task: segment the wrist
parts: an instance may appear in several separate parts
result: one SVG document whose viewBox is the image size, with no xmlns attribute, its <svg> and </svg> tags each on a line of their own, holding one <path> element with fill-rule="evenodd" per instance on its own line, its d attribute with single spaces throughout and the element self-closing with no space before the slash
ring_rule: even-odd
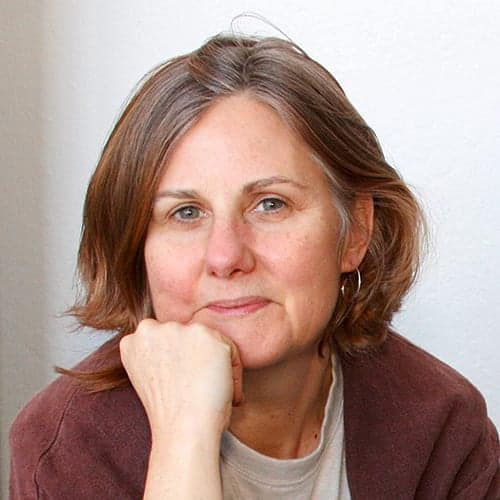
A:
<svg viewBox="0 0 500 500">
<path fill-rule="evenodd" d="M 186 416 L 187 415 L 165 418 L 149 418 L 150 427 L 152 436 L 158 440 L 174 440 L 181 438 L 189 440 L 199 437 L 210 440 L 219 440 L 226 426 L 222 418 L 218 418 L 200 417 L 198 412 L 194 412 L 192 415 Z"/>
<path fill-rule="evenodd" d="M 222 499 L 220 471 L 220 434 L 198 428 L 193 429 L 185 426 L 176 426 L 168 431 L 163 433 L 156 430 L 152 435 L 152 446 L 149 458 L 148 473 L 144 498 L 147 500 L 161 498 L 175 499 L 182 498 L 198 498 L 201 490 L 205 491 L 204 498 L 218 500 Z"/>
<path fill-rule="evenodd" d="M 168 426 L 163 425 L 151 426 L 151 430 L 152 446 L 156 448 L 179 448 L 178 451 L 196 449 L 202 448 L 207 450 L 215 450 L 219 453 L 221 437 L 223 430 L 215 426 L 205 425 L 184 421 Z"/>
</svg>

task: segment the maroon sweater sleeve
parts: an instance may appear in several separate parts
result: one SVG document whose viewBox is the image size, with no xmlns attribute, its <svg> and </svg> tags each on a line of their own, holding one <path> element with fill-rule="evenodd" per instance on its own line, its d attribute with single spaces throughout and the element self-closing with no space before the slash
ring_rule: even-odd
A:
<svg viewBox="0 0 500 500">
<path fill-rule="evenodd" d="M 482 432 L 478 432 L 479 437 L 468 454 L 456 477 L 451 491 L 449 497 L 458 500 L 466 500 L 474 498 L 490 500 L 500 500 L 500 471 L 498 438 L 496 430 L 490 420 L 486 420 L 484 428 Z"/>
<path fill-rule="evenodd" d="M 66 409 L 74 392 L 74 388 L 67 384 L 62 384 L 60 379 L 52 386 L 36 395 L 17 417 L 10 431 L 9 440 L 11 455 L 9 492 L 11 500 L 27 500 L 43 498 L 38 482 L 38 467 L 43 458 L 50 450 L 57 438 Z"/>
<path fill-rule="evenodd" d="M 146 415 L 134 390 L 130 387 L 90 394 L 77 387 L 68 377 L 60 377 L 31 400 L 16 418 L 9 434 L 11 457 L 10 482 L 10 500 L 52 499 L 63 500 L 87 500 L 91 498 L 102 500 L 138 500 L 142 498 L 150 448 L 150 433 Z M 95 360 L 99 358 L 99 351 L 78 366 L 79 369 L 96 368 Z"/>
</svg>

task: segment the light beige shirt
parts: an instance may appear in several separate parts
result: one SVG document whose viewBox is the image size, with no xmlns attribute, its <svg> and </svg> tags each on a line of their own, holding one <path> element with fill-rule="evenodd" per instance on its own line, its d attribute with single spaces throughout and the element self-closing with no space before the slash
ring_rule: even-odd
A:
<svg viewBox="0 0 500 500">
<path fill-rule="evenodd" d="M 319 445 L 312 453 L 303 458 L 282 460 L 263 455 L 245 445 L 228 431 L 223 434 L 221 445 L 221 470 L 224 500 L 248 499 L 269 500 L 285 499 L 302 500 L 351 500 L 347 479 L 345 461 L 343 413 L 343 384 L 340 363 L 336 362 L 336 357 L 332 354 L 332 382 L 326 404 Z"/>
</svg>

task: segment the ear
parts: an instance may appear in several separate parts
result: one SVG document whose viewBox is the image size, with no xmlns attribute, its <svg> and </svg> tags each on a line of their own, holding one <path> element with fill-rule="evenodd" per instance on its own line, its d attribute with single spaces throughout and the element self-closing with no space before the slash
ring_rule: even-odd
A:
<svg viewBox="0 0 500 500">
<path fill-rule="evenodd" d="M 353 222 L 346 235 L 341 260 L 341 273 L 353 272 L 362 262 L 371 239 L 373 228 L 373 220 L 374 206 L 372 197 L 356 197 L 352 211 Z"/>
</svg>

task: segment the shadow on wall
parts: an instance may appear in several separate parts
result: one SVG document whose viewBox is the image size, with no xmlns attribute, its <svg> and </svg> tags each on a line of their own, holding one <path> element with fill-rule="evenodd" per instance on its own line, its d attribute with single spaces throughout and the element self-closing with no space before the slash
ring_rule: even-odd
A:
<svg viewBox="0 0 500 500">
<path fill-rule="evenodd" d="M 2 193 L 0 200 L 1 239 L 0 244 L 0 374 L 1 472 L 1 498 L 7 498 L 8 467 L 8 430 L 15 415 L 23 405 L 45 382 L 47 370 L 47 356 L 41 333 L 46 322 L 44 283 L 44 217 L 42 165 L 43 144 L 41 88 L 42 40 L 42 2 L 13 0 L 3 0 L 2 5 L 2 43 L 0 50 L 3 77 L 0 89 L 1 114 L 0 127 L 0 166 Z"/>
</svg>

